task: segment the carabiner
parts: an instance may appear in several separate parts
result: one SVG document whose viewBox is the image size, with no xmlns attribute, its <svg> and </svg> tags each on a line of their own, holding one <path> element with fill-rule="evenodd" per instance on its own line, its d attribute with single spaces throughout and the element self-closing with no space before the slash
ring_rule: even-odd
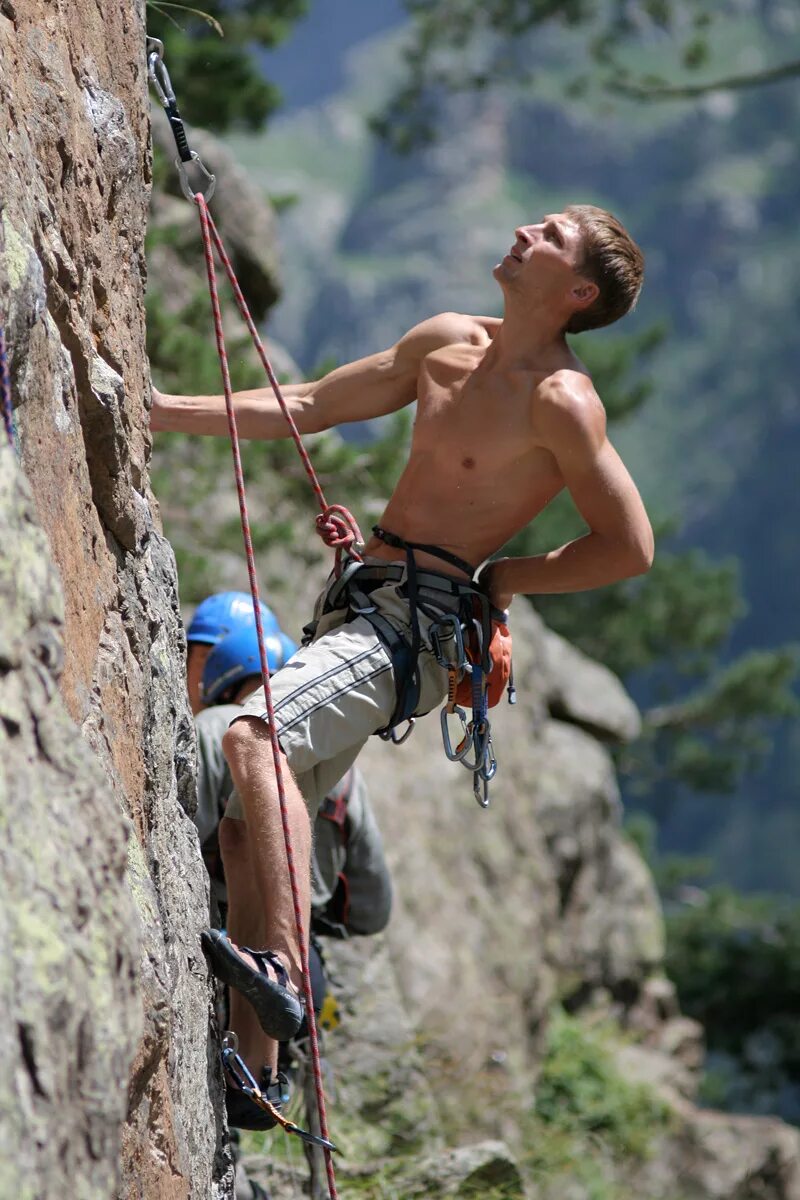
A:
<svg viewBox="0 0 800 1200">
<path fill-rule="evenodd" d="M 189 150 L 190 160 L 202 173 L 207 184 L 206 191 L 201 193 L 205 202 L 209 203 L 214 194 L 216 185 L 216 176 L 208 171 L 196 151 Z M 195 203 L 195 192 L 190 185 L 186 168 L 186 163 L 178 157 L 174 160 L 178 172 L 181 189 L 185 197 L 191 202 Z"/>
<path fill-rule="evenodd" d="M 183 121 L 178 110 L 176 97 L 166 65 L 163 58 L 164 47 L 162 42 L 158 39 L 147 37 L 147 50 L 148 76 L 167 115 L 178 150 L 178 157 L 175 161 L 182 193 L 190 202 L 195 203 L 195 191 L 191 188 L 188 177 L 186 164 L 191 163 L 197 166 L 205 178 L 205 191 L 201 193 L 206 203 L 210 202 L 214 194 L 217 178 L 207 170 L 198 154 L 189 147 Z"/>
<path fill-rule="evenodd" d="M 148 75 L 157 93 L 159 99 L 164 107 L 176 101 L 169 74 L 163 59 L 164 46 L 162 41 L 148 36 L 146 40 L 147 52 Z"/>
<path fill-rule="evenodd" d="M 288 1133 L 296 1135 L 304 1142 L 331 1151 L 336 1151 L 336 1146 L 327 1139 L 304 1130 L 294 1122 L 283 1116 L 280 1105 L 289 1102 L 289 1091 L 282 1092 L 279 1103 L 272 1102 L 264 1093 L 244 1061 L 238 1053 L 238 1040 L 235 1034 L 229 1031 L 223 1035 L 222 1046 L 223 1065 L 246 1097 L 273 1118 L 274 1122 Z M 279 1075 L 278 1084 L 281 1080 Z"/>
<path fill-rule="evenodd" d="M 493 749 L 491 734 L 490 733 L 485 743 L 484 751 L 478 772 L 483 780 L 488 783 L 496 774 L 498 764 Z"/>
<path fill-rule="evenodd" d="M 379 736 L 386 741 L 390 741 L 397 746 L 402 745 L 411 735 L 414 729 L 416 721 L 416 717 L 410 717 L 407 721 L 407 726 L 402 735 L 397 735 L 395 727 L 387 731 L 379 731 Z"/>
<path fill-rule="evenodd" d="M 468 753 L 471 743 L 465 710 L 457 705 L 453 705 L 452 714 L 460 720 L 462 739 L 454 750 L 447 718 L 451 715 L 446 704 L 441 710 L 440 717 L 444 749 L 446 756 L 450 761 L 461 762 Z"/>
<path fill-rule="evenodd" d="M 432 649 L 439 665 L 446 669 L 454 665 L 459 670 L 467 669 L 468 663 L 460 620 L 457 614 L 448 613 L 440 615 L 430 627 L 430 636 Z M 448 654 L 443 643 L 449 641 L 452 636 L 456 654 L 452 656 Z M 442 630 L 453 632 L 442 634 Z"/>
<path fill-rule="evenodd" d="M 478 770 L 473 775 L 473 792 L 476 800 L 480 807 L 484 809 L 488 808 L 490 803 L 488 782 Z"/>
</svg>

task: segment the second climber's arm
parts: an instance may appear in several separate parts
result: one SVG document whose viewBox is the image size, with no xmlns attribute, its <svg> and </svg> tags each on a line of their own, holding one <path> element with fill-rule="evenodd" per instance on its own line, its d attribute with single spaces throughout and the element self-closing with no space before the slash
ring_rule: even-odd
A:
<svg viewBox="0 0 800 1200">
<path fill-rule="evenodd" d="M 446 312 L 421 323 L 410 330 L 390 349 L 338 367 L 317 381 L 282 386 L 281 390 L 291 414 L 301 434 L 318 432 L 343 423 L 369 419 L 396 411 L 415 401 L 420 365 L 426 354 L 442 345 L 469 339 L 468 318 Z M 193 396 L 163 395 L 154 388 L 150 427 L 155 431 L 178 432 L 215 436 L 227 436 L 228 428 L 224 395 Z M 233 393 L 239 436 L 245 439 L 275 440 L 289 436 L 289 429 L 272 388 L 267 387 Z"/>
</svg>

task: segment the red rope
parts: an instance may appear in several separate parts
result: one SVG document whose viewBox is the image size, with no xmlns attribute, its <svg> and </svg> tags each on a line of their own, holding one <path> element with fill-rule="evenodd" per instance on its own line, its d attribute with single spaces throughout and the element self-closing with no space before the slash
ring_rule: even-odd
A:
<svg viewBox="0 0 800 1200">
<path fill-rule="evenodd" d="M 218 231 L 202 196 L 196 196 L 197 203 L 202 204 L 214 244 L 231 286 L 240 313 L 249 331 L 278 403 L 285 418 L 321 510 L 316 519 L 316 528 L 326 545 L 336 550 L 336 575 L 340 572 L 342 555 L 346 551 L 350 557 L 361 561 L 358 547 L 363 546 L 363 538 L 357 522 L 348 509 L 340 505 L 328 505 L 319 480 L 265 350 Z"/>
<path fill-rule="evenodd" d="M 275 727 L 268 661 L 264 641 L 254 555 L 248 517 L 238 435 L 217 286 L 212 244 L 213 239 L 235 292 L 240 309 L 253 336 L 272 385 L 313 479 L 312 483 L 324 510 L 319 520 L 328 519 L 328 508 L 312 467 L 287 408 L 228 260 L 201 193 L 194 196 L 199 212 L 217 348 L 220 361 L 245 550 L 258 639 L 262 678 L 265 693 L 268 721 L 295 918 L 303 968 L 303 988 L 321 1133 L 325 1140 L 329 1138 L 308 955 L 308 947 L 304 934 L 299 887 L 292 846 L 281 760 L 281 752 Z M 330 1199 L 338 1200 L 331 1151 L 324 1149 Z"/>
</svg>

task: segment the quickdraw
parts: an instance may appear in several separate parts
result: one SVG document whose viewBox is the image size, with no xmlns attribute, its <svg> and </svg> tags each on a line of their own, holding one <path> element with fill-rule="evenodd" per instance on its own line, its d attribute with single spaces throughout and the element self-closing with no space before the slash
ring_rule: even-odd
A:
<svg viewBox="0 0 800 1200">
<path fill-rule="evenodd" d="M 440 714 L 443 745 L 447 758 L 462 765 L 473 774 L 473 791 L 477 802 L 483 809 L 489 806 L 489 784 L 496 774 L 498 765 L 494 752 L 488 709 L 498 702 L 505 687 L 511 705 L 516 702 L 511 661 L 511 638 L 505 621 L 492 620 L 492 636 L 485 647 L 484 622 L 473 615 L 466 622 L 458 615 L 449 613 L 441 616 L 432 625 L 430 633 L 432 649 L 438 662 L 447 672 L 448 682 L 447 700 Z M 458 742 L 454 744 L 451 727 L 453 717 L 458 721 Z M 471 704 L 472 716 L 469 721 L 463 704 Z"/>
<path fill-rule="evenodd" d="M 222 1041 L 222 1058 L 225 1069 L 243 1093 L 260 1108 L 271 1116 L 279 1126 L 288 1133 L 296 1136 L 308 1144 L 317 1146 L 335 1153 L 337 1148 L 331 1141 L 304 1130 L 294 1122 L 283 1116 L 278 1105 L 270 1101 L 258 1084 L 238 1051 L 238 1037 L 231 1031 L 225 1031 Z M 280 1095 L 281 1104 L 288 1102 L 289 1096 L 287 1091 Z"/>
</svg>

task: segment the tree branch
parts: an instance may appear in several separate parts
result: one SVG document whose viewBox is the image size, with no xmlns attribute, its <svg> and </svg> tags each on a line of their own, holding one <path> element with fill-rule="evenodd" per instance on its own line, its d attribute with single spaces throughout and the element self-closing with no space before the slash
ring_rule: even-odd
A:
<svg viewBox="0 0 800 1200">
<path fill-rule="evenodd" d="M 668 99 L 687 99 L 696 98 L 714 91 L 742 89 L 771 83 L 800 74 L 800 60 L 795 60 L 770 69 L 749 74 L 724 77 L 715 81 L 690 85 L 658 85 L 648 86 L 620 81 L 607 82 L 606 86 L 608 90 L 627 97 L 648 101 L 656 101 Z"/>
</svg>

